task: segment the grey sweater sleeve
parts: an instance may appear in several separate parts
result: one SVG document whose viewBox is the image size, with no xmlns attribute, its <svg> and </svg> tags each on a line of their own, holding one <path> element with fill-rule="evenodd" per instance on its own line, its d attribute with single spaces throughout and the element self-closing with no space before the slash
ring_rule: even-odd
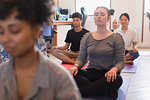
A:
<svg viewBox="0 0 150 100">
<path fill-rule="evenodd" d="M 123 39 L 121 35 L 117 33 L 116 32 L 115 39 L 115 54 L 116 62 L 115 67 L 117 67 L 119 71 L 119 72 L 124 68 L 125 64 L 125 58 L 124 60 L 125 54 L 125 44 Z"/>
<path fill-rule="evenodd" d="M 81 68 L 84 66 L 84 65 L 86 61 L 88 55 L 87 52 L 87 40 L 88 36 L 92 33 L 89 32 L 85 34 L 81 40 L 80 47 L 80 51 L 79 55 L 75 64 L 78 64 L 80 69 Z"/>
</svg>

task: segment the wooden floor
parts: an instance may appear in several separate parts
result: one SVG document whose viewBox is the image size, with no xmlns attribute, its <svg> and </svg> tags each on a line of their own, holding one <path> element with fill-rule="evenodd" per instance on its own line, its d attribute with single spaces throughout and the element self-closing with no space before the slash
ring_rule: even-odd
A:
<svg viewBox="0 0 150 100">
<path fill-rule="evenodd" d="M 127 93 L 126 98 L 125 100 L 150 100 L 150 49 L 139 49 L 140 55 L 138 62 L 138 64 L 137 68 L 136 73 L 122 73 L 123 76 L 126 76 L 131 77 L 130 83 L 128 89 Z"/>
</svg>

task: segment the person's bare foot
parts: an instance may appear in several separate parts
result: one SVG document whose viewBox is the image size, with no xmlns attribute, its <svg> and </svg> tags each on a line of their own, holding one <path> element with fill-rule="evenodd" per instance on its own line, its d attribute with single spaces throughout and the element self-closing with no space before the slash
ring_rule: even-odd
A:
<svg viewBox="0 0 150 100">
<path fill-rule="evenodd" d="M 129 64 L 133 65 L 133 61 L 131 60 L 127 61 L 124 62 L 127 64 Z"/>
<path fill-rule="evenodd" d="M 62 61 L 62 64 L 75 64 L 75 61 L 69 60 L 71 61 Z"/>
<path fill-rule="evenodd" d="M 70 60 L 68 61 L 62 61 L 62 64 L 75 64 L 75 63 L 77 59 L 78 58 L 70 58 Z"/>
<path fill-rule="evenodd" d="M 72 61 L 76 61 L 78 59 L 76 58 L 71 58 Z"/>
</svg>

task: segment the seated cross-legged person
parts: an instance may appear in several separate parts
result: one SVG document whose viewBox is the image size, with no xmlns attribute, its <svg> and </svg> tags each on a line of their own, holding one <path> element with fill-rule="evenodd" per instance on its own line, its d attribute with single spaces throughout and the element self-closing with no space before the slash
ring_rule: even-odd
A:
<svg viewBox="0 0 150 100">
<path fill-rule="evenodd" d="M 135 60 L 139 55 L 138 50 L 136 48 L 137 40 L 136 31 L 135 31 L 132 29 L 128 28 L 129 23 L 130 19 L 129 15 L 127 13 L 123 13 L 121 14 L 119 20 L 120 18 L 121 28 L 116 30 L 115 31 L 115 32 L 121 34 L 125 42 L 125 62 L 129 64 L 133 64 L 133 60 Z"/>
<path fill-rule="evenodd" d="M 71 74 L 73 75 L 83 97 L 87 96 L 91 96 L 108 95 L 114 98 L 118 98 L 118 92 L 117 92 L 122 83 L 122 78 L 120 74 L 121 70 L 123 69 L 125 64 L 124 57 L 124 53 L 125 49 L 124 42 L 121 35 L 108 30 L 107 27 L 107 22 L 109 22 L 110 16 L 110 14 L 108 8 L 104 7 L 97 7 L 94 13 L 94 21 L 98 29 L 90 34 L 87 34 L 82 38 L 80 48 L 80 52 L 78 57 L 74 65 L 70 70 Z M 89 64 L 86 69 L 81 69 L 84 65 L 86 63 L 87 57 L 89 60 Z"/>
<path fill-rule="evenodd" d="M 74 64 L 79 53 L 80 41 L 82 37 L 83 37 L 85 33 L 89 32 L 89 31 L 81 27 L 83 26 L 81 26 L 82 20 L 82 15 L 80 13 L 76 12 L 72 15 L 73 21 L 73 26 L 74 28 L 68 31 L 65 41 L 66 43 L 65 45 L 60 47 L 55 46 L 54 45 L 51 49 L 52 54 L 59 59 L 66 63 Z M 70 50 L 69 48 L 70 46 Z"/>
</svg>

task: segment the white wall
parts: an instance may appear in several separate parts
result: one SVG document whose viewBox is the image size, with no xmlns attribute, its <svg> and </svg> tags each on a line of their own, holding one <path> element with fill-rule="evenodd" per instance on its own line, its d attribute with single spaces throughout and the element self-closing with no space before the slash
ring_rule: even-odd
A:
<svg viewBox="0 0 150 100">
<path fill-rule="evenodd" d="M 96 26 L 94 22 L 94 16 L 88 16 L 85 26 L 85 28 L 89 30 L 91 32 L 95 31 L 96 30 Z"/>
<path fill-rule="evenodd" d="M 144 40 L 145 41 L 141 42 L 142 26 L 142 12 L 143 4 L 143 0 L 111 0 L 112 4 L 111 3 L 111 8 L 115 9 L 115 13 L 113 17 L 112 18 L 112 19 L 115 18 L 119 19 L 120 14 L 125 12 L 129 13 L 131 20 L 129 26 L 130 27 L 136 30 L 137 32 L 139 42 L 138 43 L 138 47 L 150 47 L 150 33 L 148 29 L 144 28 Z M 59 0 L 59 2 L 60 6 L 64 8 L 68 8 L 71 9 L 71 13 L 75 12 L 75 0 Z M 94 23 L 93 16 L 88 16 L 85 27 L 86 28 L 91 31 L 97 30 L 96 29 L 96 27 Z M 144 18 L 145 20 L 144 26 L 147 27 L 148 27 L 148 23 L 146 18 Z"/>
<path fill-rule="evenodd" d="M 137 31 L 138 41 L 138 46 L 142 46 L 141 41 L 142 25 L 142 12 L 143 0 L 112 0 L 111 9 L 112 7 L 115 11 L 115 13 L 113 17 L 112 15 L 112 19 L 115 18 L 119 19 L 119 16 L 122 15 L 120 14 L 125 12 L 128 13 L 130 16 L 130 20 L 129 27 L 135 29 Z"/>
<path fill-rule="evenodd" d="M 57 33 L 58 31 L 57 36 L 57 46 L 64 46 L 65 44 L 65 40 L 68 30 L 72 29 L 71 28 L 71 25 L 58 25 L 57 28 L 58 29 Z"/>
<path fill-rule="evenodd" d="M 60 0 L 56 1 L 59 2 L 59 7 L 63 8 L 64 9 L 70 9 L 71 13 L 71 14 L 75 12 L 75 0 Z"/>
<path fill-rule="evenodd" d="M 147 17 L 145 15 L 144 18 L 145 22 L 144 20 L 145 24 L 144 22 L 144 31 L 143 36 L 144 34 L 143 39 L 143 43 L 140 43 L 140 45 L 142 45 L 144 47 L 150 47 L 150 36 L 149 25 L 149 21 Z"/>
</svg>

